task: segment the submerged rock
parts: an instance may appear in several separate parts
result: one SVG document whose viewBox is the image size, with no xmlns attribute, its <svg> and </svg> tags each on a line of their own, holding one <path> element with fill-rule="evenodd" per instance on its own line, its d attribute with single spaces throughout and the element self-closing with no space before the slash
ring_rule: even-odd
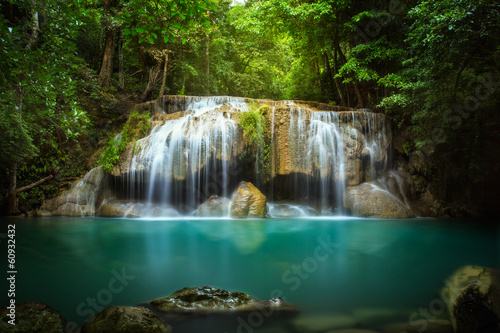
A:
<svg viewBox="0 0 500 333">
<path fill-rule="evenodd" d="M 152 308 L 162 312 L 193 313 L 207 312 L 208 313 L 233 312 L 242 312 L 266 310 L 289 312 L 293 314 L 297 313 L 298 309 L 293 305 L 284 301 L 278 297 L 268 300 L 262 301 L 242 292 L 233 292 L 209 286 L 203 286 L 191 288 L 187 287 L 177 291 L 169 296 L 151 301 L 149 304 Z"/>
<path fill-rule="evenodd" d="M 238 187 L 233 194 L 232 202 L 230 208 L 230 216 L 234 218 L 264 218 L 266 213 L 266 207 L 267 199 L 252 183 L 243 181 L 239 183 Z"/>
<path fill-rule="evenodd" d="M 141 307 L 110 306 L 89 319 L 82 329 L 81 333 L 130 333 L 135 332 L 139 333 L 143 332 L 154 333 L 168 333 L 172 332 L 171 327 L 159 319 L 151 310 Z"/>
<path fill-rule="evenodd" d="M 400 333 L 404 332 L 409 333 L 419 333 L 423 332 L 434 333 L 454 333 L 453 328 L 450 321 L 441 319 L 435 319 L 423 320 L 419 320 L 412 322 L 407 322 L 395 323 L 383 326 L 382 333 Z M 473 333 L 475 331 L 468 331 L 469 333 Z"/>
<path fill-rule="evenodd" d="M 286 302 L 278 297 L 263 301 L 241 292 L 232 292 L 208 286 L 186 288 L 176 291 L 170 296 L 154 300 L 149 303 L 142 305 L 151 309 L 161 318 L 173 326 L 174 331 L 195 332 L 199 331 L 212 332 L 233 331 L 244 326 L 255 327 L 253 322 L 258 321 L 259 327 L 277 322 L 285 322 L 298 314 L 299 310 L 292 304 Z"/>
<path fill-rule="evenodd" d="M 441 297 L 448 307 L 452 323 L 456 333 L 477 332 L 500 332 L 500 270 L 476 266 L 464 266 L 455 272 L 447 281 L 446 286 L 441 293 Z"/>
<path fill-rule="evenodd" d="M 57 311 L 45 304 L 36 302 L 28 302 L 26 303 L 16 304 L 15 311 L 15 325 L 12 325 L 7 322 L 12 319 L 8 316 L 11 312 L 6 306 L 0 309 L 0 332 L 25 333 L 25 332 L 36 333 L 65 333 L 66 319 Z"/>
<path fill-rule="evenodd" d="M 316 333 L 323 332 L 330 330 L 352 328 L 356 326 L 356 320 L 352 317 L 345 315 L 320 314 L 316 315 L 312 315 L 304 316 L 296 318 L 293 322 L 294 326 L 298 332 L 312 333 Z"/>
<path fill-rule="evenodd" d="M 372 183 L 364 183 L 354 187 L 347 188 L 344 200 L 344 206 L 351 210 L 353 216 L 376 218 L 409 218 L 415 216 L 411 210 L 399 199 L 387 191 Z"/>
<path fill-rule="evenodd" d="M 216 195 L 212 195 L 209 199 L 204 202 L 197 210 L 193 212 L 193 216 L 206 217 L 215 217 L 228 216 L 231 203 L 229 199 L 224 197 L 220 197 Z"/>
</svg>

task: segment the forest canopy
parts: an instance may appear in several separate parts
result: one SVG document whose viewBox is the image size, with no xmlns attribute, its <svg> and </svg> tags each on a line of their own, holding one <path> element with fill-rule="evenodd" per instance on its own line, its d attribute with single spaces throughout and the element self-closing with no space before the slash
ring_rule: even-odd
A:
<svg viewBox="0 0 500 333">
<path fill-rule="evenodd" d="M 79 176 L 92 165 L 92 153 L 125 122 L 130 104 L 154 99 L 162 95 L 227 95 L 257 98 L 313 100 L 332 104 L 371 109 L 389 115 L 404 142 L 398 151 L 403 159 L 419 158 L 420 173 L 436 186 L 436 190 L 444 200 L 466 199 L 487 200 L 498 182 L 498 145 L 500 133 L 498 114 L 500 79 L 500 3 L 483 0 L 398 0 L 376 1 L 332 0 L 309 1 L 299 0 L 251 0 L 237 3 L 228 0 L 0 0 L 0 136 L 1 196 L 10 213 L 31 209 L 56 193 L 62 180 Z M 17 207 L 17 197 L 23 198 L 24 207 Z"/>
</svg>

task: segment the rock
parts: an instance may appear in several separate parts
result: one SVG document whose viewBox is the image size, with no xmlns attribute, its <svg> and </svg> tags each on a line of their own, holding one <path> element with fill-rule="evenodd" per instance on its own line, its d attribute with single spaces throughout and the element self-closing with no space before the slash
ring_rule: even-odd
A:
<svg viewBox="0 0 500 333">
<path fill-rule="evenodd" d="M 384 308 L 374 307 L 375 308 L 367 307 L 362 307 L 364 308 L 359 308 L 353 311 L 353 315 L 362 327 L 379 327 L 388 323 L 397 322 L 407 320 L 409 316 L 410 310 L 406 311 L 399 309 Z"/>
<path fill-rule="evenodd" d="M 250 326 L 254 328 L 285 322 L 298 314 L 298 309 L 293 305 L 284 301 L 278 297 L 263 301 L 241 292 L 232 292 L 212 287 L 204 286 L 193 288 L 185 288 L 175 292 L 168 297 L 157 299 L 142 305 L 151 309 L 161 318 L 172 325 L 175 331 L 193 332 L 198 331 L 206 331 L 207 326 L 210 327 L 210 332 L 248 330 Z"/>
<path fill-rule="evenodd" d="M 93 169 L 87 173 L 84 178 L 73 183 L 71 188 L 55 198 L 47 201 L 43 204 L 38 215 L 43 216 L 51 215 L 54 216 L 90 216 L 94 215 L 102 200 L 101 195 L 104 188 L 104 178 L 105 176 L 101 166 Z"/>
<path fill-rule="evenodd" d="M 325 315 L 319 314 L 321 315 L 315 315 L 301 316 L 295 319 L 293 323 L 297 331 L 307 333 L 324 332 L 330 330 L 334 330 L 350 328 L 354 328 L 356 325 L 356 321 L 353 317 L 345 315 L 323 314 Z"/>
<path fill-rule="evenodd" d="M 197 210 L 193 212 L 193 216 L 206 217 L 215 217 L 228 216 L 229 212 L 229 208 L 231 204 L 231 200 L 224 197 L 220 197 L 216 195 L 212 195 L 209 199 L 204 202 Z"/>
<path fill-rule="evenodd" d="M 147 204 L 143 203 L 127 202 L 114 202 L 105 200 L 101 205 L 97 214 L 98 216 L 107 217 L 178 217 L 182 215 L 176 210 L 169 206 L 155 205 Z"/>
<path fill-rule="evenodd" d="M 317 216 L 318 212 L 313 208 L 304 206 L 300 206 L 288 204 L 270 204 L 269 206 L 268 215 L 273 218 L 286 217 L 294 217 L 313 216 Z"/>
<path fill-rule="evenodd" d="M 233 194 L 232 202 L 230 208 L 230 216 L 234 218 L 264 218 L 266 213 L 266 207 L 267 199 L 252 183 L 243 181 L 242 180 Z"/>
<path fill-rule="evenodd" d="M 382 331 L 384 333 L 419 333 L 423 332 L 430 333 L 454 333 L 453 328 L 449 320 L 438 319 L 434 320 L 433 319 L 427 320 L 422 317 L 422 318 L 411 323 L 407 322 L 395 323 L 383 326 Z M 473 333 L 475 331 L 469 331 L 469 333 Z"/>
<path fill-rule="evenodd" d="M 344 206 L 352 211 L 353 216 L 377 218 L 408 218 L 416 216 L 405 206 L 405 204 L 392 194 L 373 183 L 364 183 L 357 186 L 347 188 L 344 200 Z"/>
<path fill-rule="evenodd" d="M 82 333 L 143 333 L 170 333 L 172 330 L 170 326 L 163 322 L 150 310 L 145 308 L 139 307 L 111 306 L 100 312 L 88 320 L 82 328 Z"/>
<path fill-rule="evenodd" d="M 447 281 L 445 288 L 441 291 L 441 298 L 446 303 L 450 315 L 451 321 L 456 333 L 475 332 L 500 332 L 500 270 L 476 266 L 464 266 L 456 271 Z"/>
<path fill-rule="evenodd" d="M 65 333 L 66 319 L 57 311 L 42 303 L 34 302 L 28 302 L 26 303 L 16 304 L 15 311 L 15 326 L 8 323 L 11 318 L 7 315 L 11 312 L 6 306 L 0 309 L 0 332 L 25 333 L 25 332 L 36 333 Z"/>
</svg>

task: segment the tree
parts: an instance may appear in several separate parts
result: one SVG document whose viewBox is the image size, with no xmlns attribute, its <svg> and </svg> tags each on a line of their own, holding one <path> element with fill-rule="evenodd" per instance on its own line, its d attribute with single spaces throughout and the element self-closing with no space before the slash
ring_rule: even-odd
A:
<svg viewBox="0 0 500 333">
<path fill-rule="evenodd" d="M 59 6 L 56 0 L 42 3 L 30 1 L 17 1 L 10 4 L 16 7 L 19 16 L 8 19 L 0 15 L 0 67 L 2 71 L 0 82 L 0 100 L 1 104 L 0 115 L 0 132 L 2 143 L 0 162 L 0 167 L 4 173 L 8 174 L 8 214 L 17 214 L 17 196 L 20 190 L 27 190 L 51 178 L 48 171 L 57 168 L 57 160 L 46 161 L 44 170 L 39 170 L 43 176 L 32 184 L 18 188 L 18 171 L 28 167 L 30 162 L 35 158 L 44 159 L 52 156 L 41 156 L 42 151 L 46 153 L 52 150 L 57 150 L 59 143 L 77 138 L 88 122 L 85 111 L 81 110 L 75 97 L 76 82 L 71 79 L 71 74 L 79 63 L 75 53 L 76 48 L 73 41 L 80 23 L 75 12 L 77 3 L 68 3 L 63 12 Z"/>
</svg>

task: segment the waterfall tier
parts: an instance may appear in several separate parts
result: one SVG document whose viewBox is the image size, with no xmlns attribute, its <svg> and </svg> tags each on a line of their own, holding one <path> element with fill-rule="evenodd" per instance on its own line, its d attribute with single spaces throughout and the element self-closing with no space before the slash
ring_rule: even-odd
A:
<svg viewBox="0 0 500 333">
<path fill-rule="evenodd" d="M 311 206 L 321 213 L 344 212 L 344 199 L 348 188 L 381 178 L 391 167 L 391 155 L 392 135 L 390 122 L 385 115 L 365 110 L 338 107 L 314 102 L 258 100 L 232 97 L 205 97 L 165 96 L 157 100 L 139 105 L 138 110 L 150 110 L 152 127 L 147 136 L 130 144 L 107 180 L 106 207 L 110 208 L 109 201 L 157 206 L 174 208 L 183 213 L 191 213 L 213 195 L 228 198 L 241 180 L 252 182 L 272 201 Z M 242 121 L 245 112 L 253 112 L 266 129 L 257 147 L 245 131 Z M 268 154 L 263 162 L 262 151 Z M 130 208 L 131 204 L 121 205 Z"/>
</svg>

